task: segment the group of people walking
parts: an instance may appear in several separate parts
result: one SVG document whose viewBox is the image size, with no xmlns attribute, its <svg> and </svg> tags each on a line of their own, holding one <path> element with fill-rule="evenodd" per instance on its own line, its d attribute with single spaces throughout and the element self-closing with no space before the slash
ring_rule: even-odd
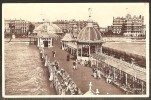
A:
<svg viewBox="0 0 151 100">
<path fill-rule="evenodd" d="M 101 77 L 101 71 L 97 68 L 92 68 L 93 72 L 93 77 L 96 78 L 100 79 Z"/>
</svg>

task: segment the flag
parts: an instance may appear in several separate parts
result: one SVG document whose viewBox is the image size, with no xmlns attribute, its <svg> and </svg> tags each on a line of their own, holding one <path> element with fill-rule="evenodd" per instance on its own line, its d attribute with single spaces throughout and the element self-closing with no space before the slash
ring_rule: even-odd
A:
<svg viewBox="0 0 151 100">
<path fill-rule="evenodd" d="M 89 14 L 89 19 L 91 17 L 91 13 L 92 9 L 90 8 L 88 8 Z"/>
<path fill-rule="evenodd" d="M 92 11 L 92 9 L 90 8 L 88 8 L 88 11 Z"/>
</svg>

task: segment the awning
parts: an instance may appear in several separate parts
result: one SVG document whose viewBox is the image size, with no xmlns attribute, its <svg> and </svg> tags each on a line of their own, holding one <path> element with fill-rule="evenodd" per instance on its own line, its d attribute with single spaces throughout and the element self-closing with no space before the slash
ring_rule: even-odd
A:
<svg viewBox="0 0 151 100">
<path fill-rule="evenodd" d="M 73 43 L 69 42 L 65 44 L 67 45 L 71 48 L 73 49 L 77 49 L 77 45 Z"/>
</svg>

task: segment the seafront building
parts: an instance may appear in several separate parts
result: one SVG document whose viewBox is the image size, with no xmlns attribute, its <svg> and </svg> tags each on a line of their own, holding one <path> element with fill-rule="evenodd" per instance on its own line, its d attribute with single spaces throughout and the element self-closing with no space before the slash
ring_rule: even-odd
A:
<svg viewBox="0 0 151 100">
<path fill-rule="evenodd" d="M 29 25 L 30 24 L 29 21 L 28 21 L 21 19 L 11 19 L 7 20 L 4 20 L 5 27 L 5 31 L 3 32 L 7 33 L 11 33 L 11 29 L 10 24 L 14 25 L 15 26 L 15 30 L 13 31 L 16 33 L 20 33 L 18 34 L 22 33 L 26 33 L 28 31 Z"/>
<path fill-rule="evenodd" d="M 141 15 L 137 16 L 136 15 L 132 16 L 129 14 L 128 14 L 124 17 L 115 17 L 117 18 L 113 17 L 113 19 L 112 30 L 115 35 L 115 33 L 118 34 L 123 34 L 125 36 L 138 36 L 136 37 L 141 36 L 145 36 L 146 34 L 144 22 L 144 16 Z"/>
<path fill-rule="evenodd" d="M 71 20 L 57 20 L 53 22 L 53 23 L 57 25 L 62 29 L 63 29 L 64 32 L 70 32 L 68 31 L 72 32 L 76 32 L 79 33 L 81 29 L 82 29 L 87 25 L 88 21 L 82 20 L 76 21 L 78 20 L 73 19 Z M 93 22 L 94 27 L 99 30 L 99 26 L 97 22 Z"/>
<path fill-rule="evenodd" d="M 62 29 L 61 30 L 58 26 L 47 21 L 45 21 L 40 24 L 38 25 L 37 26 L 34 30 L 33 33 L 38 34 L 36 36 L 32 36 L 31 38 L 35 38 L 36 40 L 36 45 L 39 47 L 48 47 L 49 48 L 53 46 L 53 38 L 55 38 L 59 36 L 59 35 L 56 34 L 62 34 L 62 32 L 63 34 Z"/>
</svg>

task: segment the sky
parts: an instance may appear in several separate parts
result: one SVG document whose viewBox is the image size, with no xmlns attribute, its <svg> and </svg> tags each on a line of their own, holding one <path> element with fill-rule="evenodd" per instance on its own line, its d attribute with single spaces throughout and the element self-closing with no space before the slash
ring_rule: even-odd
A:
<svg viewBox="0 0 151 100">
<path fill-rule="evenodd" d="M 73 19 L 80 20 L 88 20 L 89 12 L 88 13 L 88 8 L 91 8 L 92 10 L 91 14 L 92 18 L 92 20 L 98 22 L 98 23 L 100 27 L 104 27 L 112 25 L 113 20 L 113 16 L 116 17 L 124 17 L 128 14 L 131 14 L 132 16 L 137 15 L 135 16 L 143 15 L 144 17 L 144 23 L 147 21 L 145 20 L 149 18 L 149 4 L 147 3 L 3 3 L 2 6 L 3 19 L 1 20 L 8 19 L 22 19 L 30 21 L 42 21 L 42 19 L 48 19 L 49 21 L 62 20 L 69 20 Z"/>
</svg>

